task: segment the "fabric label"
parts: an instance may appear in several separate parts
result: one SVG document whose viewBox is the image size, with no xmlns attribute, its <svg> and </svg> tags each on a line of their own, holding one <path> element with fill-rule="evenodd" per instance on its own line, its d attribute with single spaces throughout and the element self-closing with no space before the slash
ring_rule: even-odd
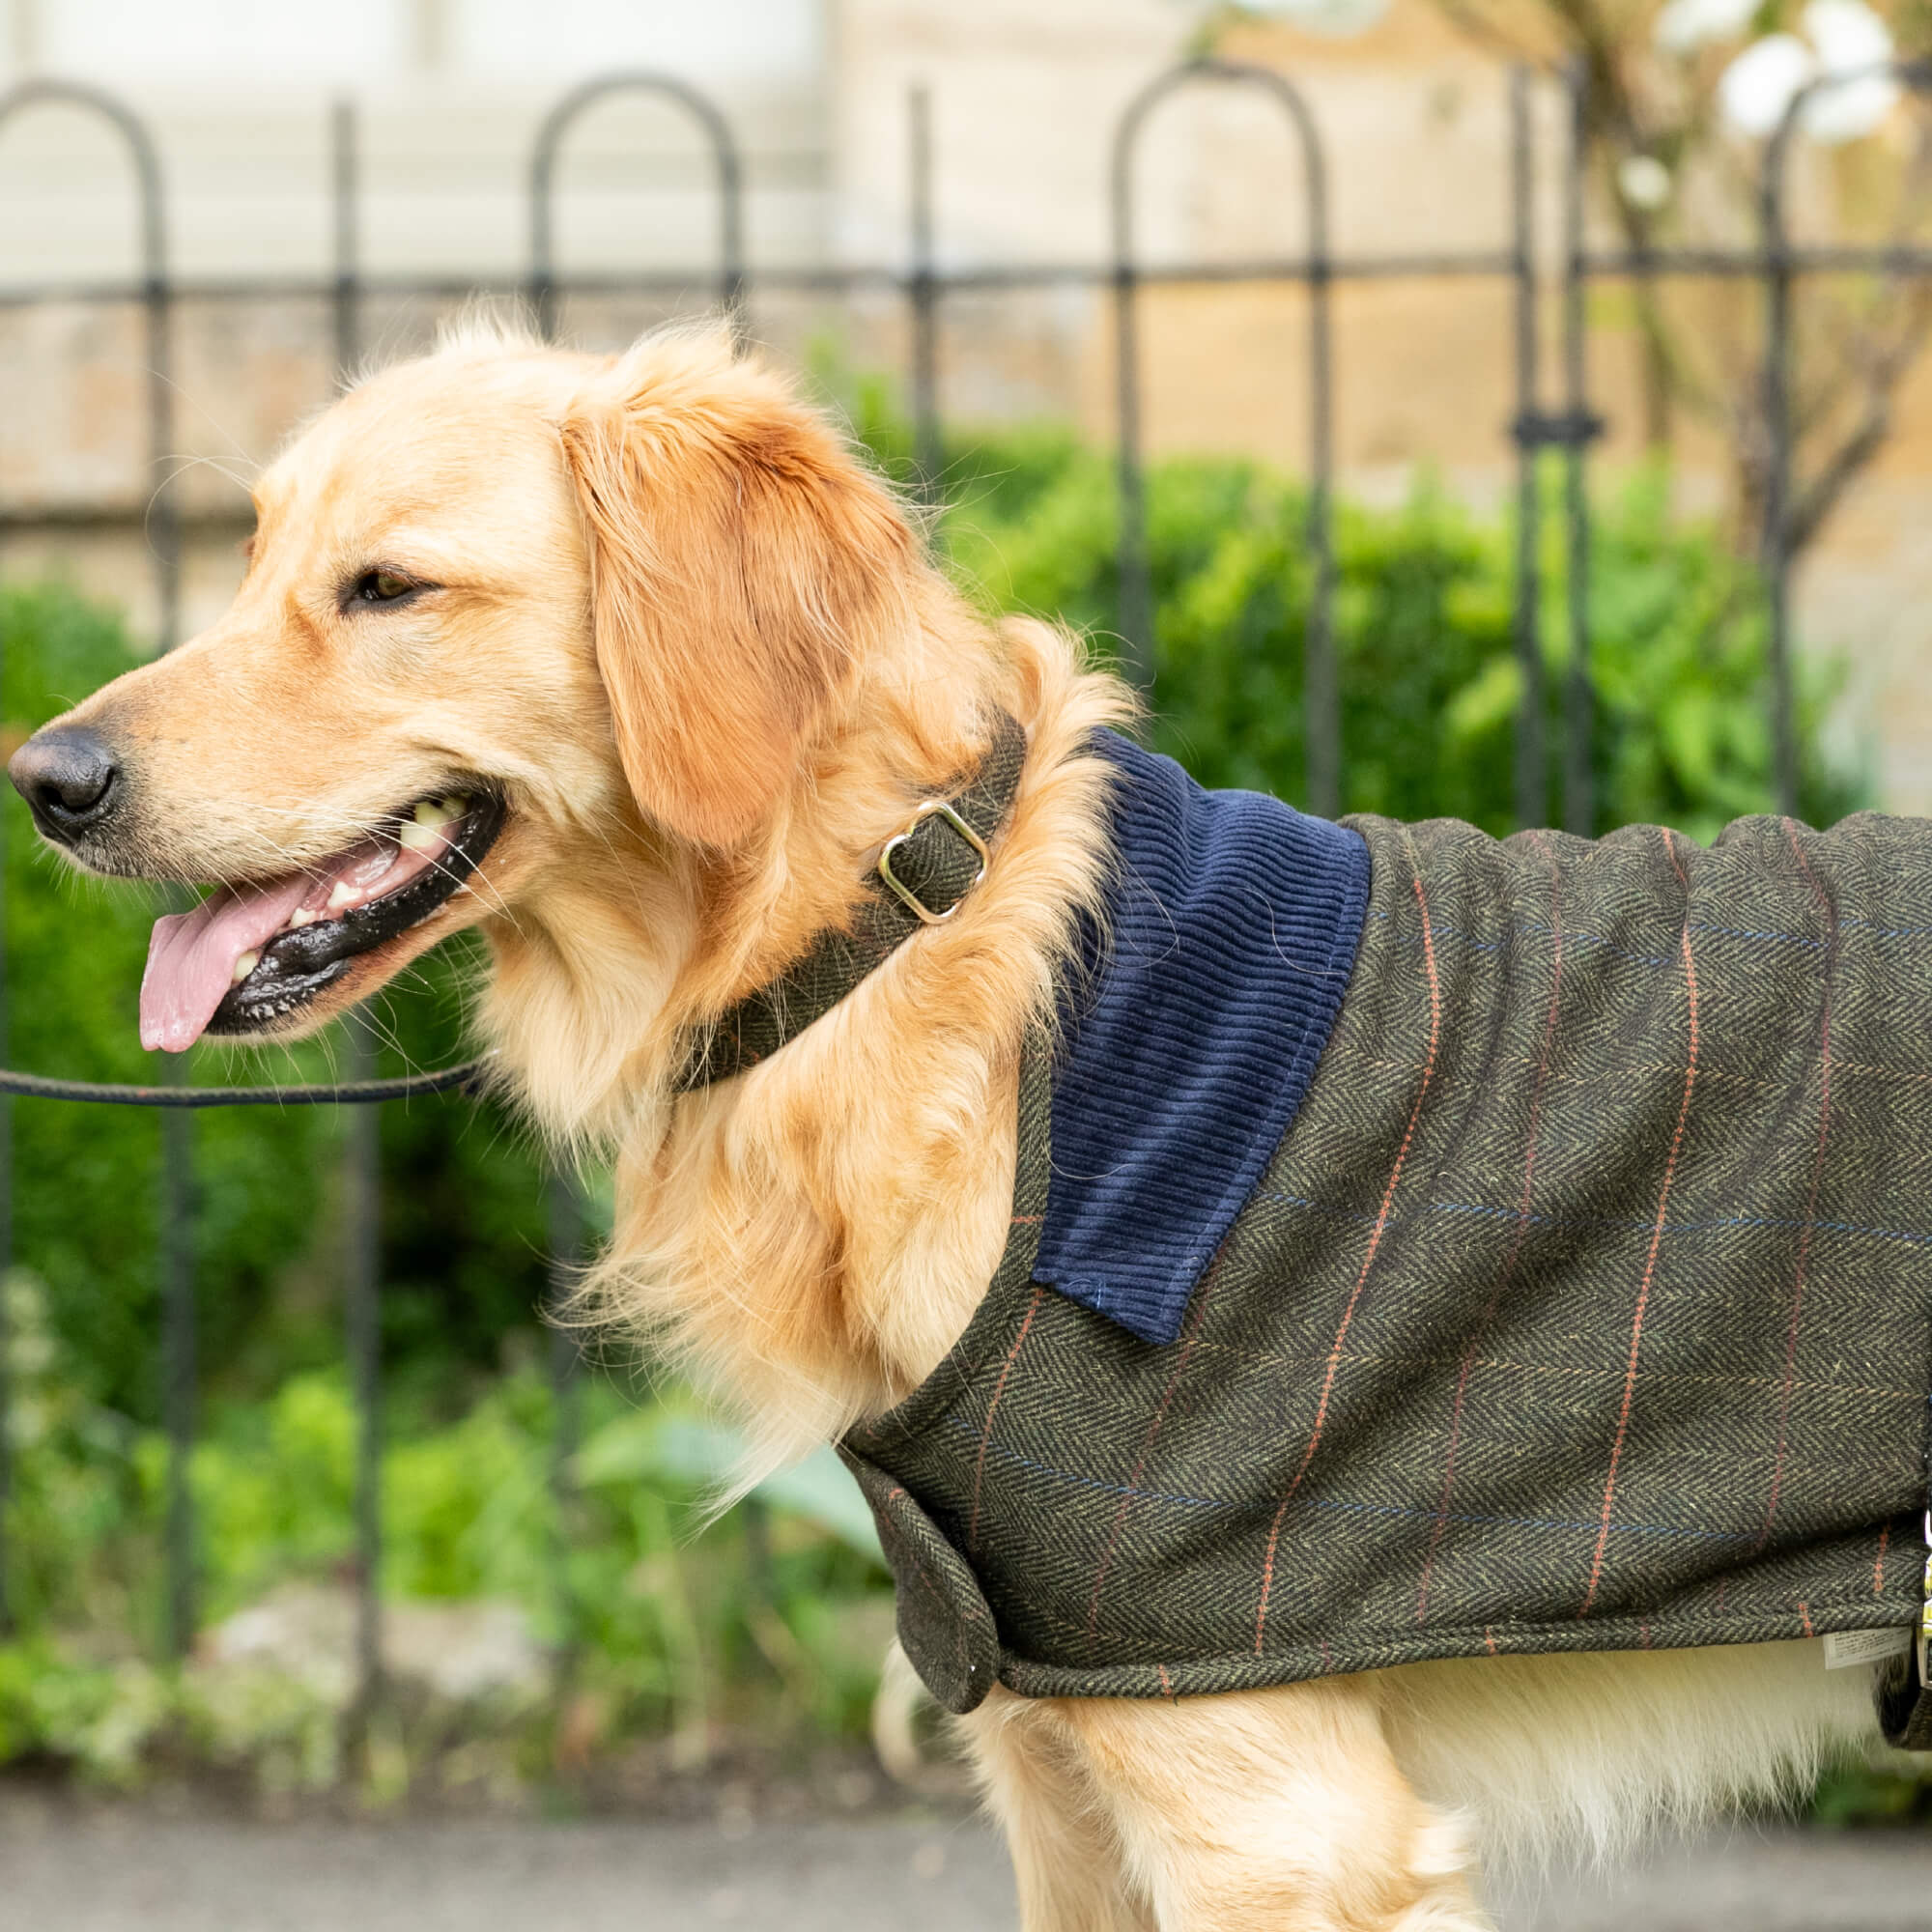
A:
<svg viewBox="0 0 1932 1932">
<path fill-rule="evenodd" d="M 1907 1653 L 1913 1646 L 1913 1632 L 1908 1626 L 1889 1629 L 1831 1634 L 1824 1638 L 1824 1664 L 1828 1670 L 1871 1662 Z"/>
</svg>

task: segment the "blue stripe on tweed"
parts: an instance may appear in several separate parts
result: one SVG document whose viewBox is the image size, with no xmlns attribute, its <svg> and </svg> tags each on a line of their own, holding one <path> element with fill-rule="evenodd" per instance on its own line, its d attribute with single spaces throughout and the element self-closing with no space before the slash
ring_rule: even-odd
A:
<svg viewBox="0 0 1932 1932">
<path fill-rule="evenodd" d="M 1111 945 L 1091 952 L 1086 1004 L 1065 1015 L 1065 1045 L 1055 1070 L 1051 1116 L 1052 1175 L 1035 1278 L 1151 1343 L 1177 1339 L 1194 1288 L 1291 1124 L 1329 1036 L 1354 963 L 1369 891 L 1369 852 L 1362 836 L 1257 793 L 1203 790 L 1176 762 L 1104 732 L 1098 748 L 1120 770 L 1112 826 L 1118 870 L 1111 905 Z"/>
</svg>

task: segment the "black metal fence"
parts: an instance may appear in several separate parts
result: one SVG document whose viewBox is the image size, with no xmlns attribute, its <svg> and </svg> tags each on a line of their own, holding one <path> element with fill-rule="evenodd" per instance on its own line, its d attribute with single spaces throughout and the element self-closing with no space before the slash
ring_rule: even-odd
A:
<svg viewBox="0 0 1932 1932">
<path fill-rule="evenodd" d="M 1111 147 L 1112 262 L 942 270 L 936 262 L 931 97 L 921 87 L 908 97 L 910 234 L 903 267 L 753 272 L 744 255 L 745 167 L 728 121 L 704 95 L 672 75 L 631 71 L 597 77 L 564 95 L 542 122 L 527 164 L 528 276 L 520 286 L 369 276 L 360 266 L 357 112 L 344 101 L 331 114 L 334 273 L 323 280 L 190 281 L 172 272 L 162 160 L 143 120 L 117 98 L 86 85 L 42 79 L 0 95 L 0 128 L 39 105 L 68 105 L 98 117 L 126 147 L 140 218 L 139 277 L 77 288 L 8 284 L 0 306 L 62 300 L 140 303 L 145 317 L 148 444 L 156 486 L 148 523 L 162 649 L 179 640 L 184 531 L 166 467 L 174 447 L 173 316 L 181 299 L 302 296 L 328 303 L 338 378 L 357 363 L 363 304 L 377 294 L 445 298 L 477 290 L 522 295 L 547 336 L 569 294 L 679 295 L 691 274 L 571 274 L 556 267 L 554 213 L 557 161 L 581 115 L 613 95 L 652 96 L 683 111 L 709 151 L 715 174 L 718 299 L 741 335 L 748 333 L 759 290 L 896 295 L 910 321 L 907 382 L 921 487 L 941 493 L 940 320 L 948 299 L 972 293 L 1076 284 L 1112 290 L 1118 360 L 1119 625 L 1125 661 L 1145 684 L 1152 681 L 1154 619 L 1147 547 L 1139 298 L 1150 285 L 1276 284 L 1305 289 L 1310 310 L 1307 546 L 1314 565 L 1304 664 L 1309 808 L 1326 814 L 1339 809 L 1344 762 L 1333 616 L 1335 596 L 1332 293 L 1338 284 L 1407 278 L 1484 277 L 1512 288 L 1518 516 L 1513 635 L 1523 693 L 1516 714 L 1515 793 L 1520 822 L 1541 819 L 1550 779 L 1541 644 L 1538 456 L 1562 452 L 1570 644 L 1555 759 L 1566 827 L 1592 829 L 1588 462 L 1605 424 L 1592 408 L 1585 303 L 1592 284 L 1635 278 L 1746 276 L 1762 285 L 1765 323 L 1764 407 L 1770 447 L 1760 549 L 1771 611 L 1772 728 L 1779 806 L 1792 811 L 1798 791 L 1788 613 L 1793 488 L 1793 288 L 1807 273 L 1861 271 L 1932 278 L 1932 248 L 1799 247 L 1787 234 L 1783 182 L 1793 130 L 1815 85 L 1798 96 L 1763 153 L 1757 247 L 1594 252 L 1586 243 L 1586 100 L 1581 74 L 1569 76 L 1559 260 L 1538 259 L 1531 73 L 1510 72 L 1509 247 L 1497 251 L 1349 258 L 1330 249 L 1328 165 L 1316 113 L 1301 87 L 1274 69 L 1206 59 L 1156 75 L 1121 115 Z M 196 1330 L 192 1110 L 215 1105 L 349 1105 L 345 1337 L 358 1419 L 355 1511 L 359 1688 L 354 1710 L 365 1713 L 380 1688 L 381 1429 L 377 1104 L 478 1083 L 480 1063 L 397 1080 L 372 1080 L 370 1034 L 352 1021 L 350 1081 L 336 1087 L 196 1088 L 173 1060 L 160 1087 L 111 1087 L 0 1071 L 0 1274 L 12 1261 L 12 1095 L 155 1108 L 162 1137 L 161 1350 L 169 1463 L 166 1545 L 169 1645 L 182 1656 L 195 1634 L 195 1537 L 187 1461 L 195 1431 Z M 1257 89 L 1281 109 L 1299 156 L 1307 245 L 1294 257 L 1144 269 L 1136 250 L 1137 157 L 1148 123 L 1176 92 L 1200 85 Z M 562 1417 L 553 1477 L 565 1521 L 578 1351 L 560 1330 L 551 1358 Z M 550 1194 L 554 1287 L 561 1293 L 584 1235 L 580 1204 L 560 1177 Z M 0 1296 L 0 1629 L 8 1618 L 7 1306 Z M 1561 294 L 1560 399 L 1551 407 L 1539 352 L 1538 302 L 1552 283 Z M 0 867 L 0 1064 L 6 1060 L 5 871 Z M 1914 92 L 1932 92 L 1932 66 L 1892 70 Z"/>
</svg>

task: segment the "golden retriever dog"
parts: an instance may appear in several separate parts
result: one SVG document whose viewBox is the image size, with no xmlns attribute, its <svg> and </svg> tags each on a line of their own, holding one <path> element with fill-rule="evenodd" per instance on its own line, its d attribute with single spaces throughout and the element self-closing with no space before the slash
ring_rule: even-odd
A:
<svg viewBox="0 0 1932 1932">
<path fill-rule="evenodd" d="M 366 379 L 312 423 L 260 478 L 245 576 L 228 612 L 205 634 L 110 684 L 32 740 L 14 766 L 47 833 L 91 872 L 215 886 L 208 904 L 158 932 L 141 1016 L 147 1044 L 178 1050 L 204 1032 L 262 1042 L 312 1033 L 457 929 L 479 926 L 492 960 L 478 1016 L 502 1086 L 559 1148 L 615 1162 L 615 1235 L 589 1286 L 602 1315 L 672 1349 L 750 1418 L 769 1467 L 889 1407 L 926 1378 L 966 1325 L 1003 1251 L 1014 1188 L 1016 1083 L 1025 1030 L 1049 1016 L 1076 915 L 1100 903 L 1106 779 L 1091 734 L 1132 712 L 1127 691 L 1048 624 L 984 618 L 936 570 L 907 511 L 777 373 L 709 330 L 654 334 L 616 357 L 567 353 L 473 322 L 426 355 Z M 1649 1826 L 1803 1790 L 1824 1754 L 1874 1733 L 1866 1673 L 1822 1668 L 1816 1643 L 1446 1662 L 1179 1701 L 989 1697 L 957 1730 L 1009 1842 L 1029 1932 L 1478 1927 L 1482 1855 L 1534 1855 L 1568 1836 L 1610 1848 Z M 917 804 L 975 765 L 1002 710 L 1025 727 L 1025 771 L 986 876 L 955 918 L 919 932 L 825 1016 L 751 1071 L 686 1094 L 672 1089 L 682 1044 L 852 911 L 871 863 Z"/>
</svg>

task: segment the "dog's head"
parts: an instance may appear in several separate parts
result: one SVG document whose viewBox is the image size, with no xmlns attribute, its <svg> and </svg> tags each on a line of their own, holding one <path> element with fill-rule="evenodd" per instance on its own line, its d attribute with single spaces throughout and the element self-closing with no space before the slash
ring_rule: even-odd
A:
<svg viewBox="0 0 1932 1932">
<path fill-rule="evenodd" d="M 605 361 L 482 332 L 366 381 L 317 420 L 261 478 L 246 574 L 229 612 L 198 639 L 108 685 L 27 742 L 10 767 L 43 835 L 87 870 L 214 887 L 197 909 L 157 923 L 141 1003 L 144 1044 L 181 1051 L 203 1034 L 297 1037 L 367 994 L 445 935 L 541 895 L 561 854 L 616 839 L 648 855 L 727 854 L 756 835 L 797 783 L 803 748 L 839 702 L 867 650 L 901 615 L 919 547 L 893 500 L 776 377 L 710 333 L 659 336 Z"/>
</svg>

